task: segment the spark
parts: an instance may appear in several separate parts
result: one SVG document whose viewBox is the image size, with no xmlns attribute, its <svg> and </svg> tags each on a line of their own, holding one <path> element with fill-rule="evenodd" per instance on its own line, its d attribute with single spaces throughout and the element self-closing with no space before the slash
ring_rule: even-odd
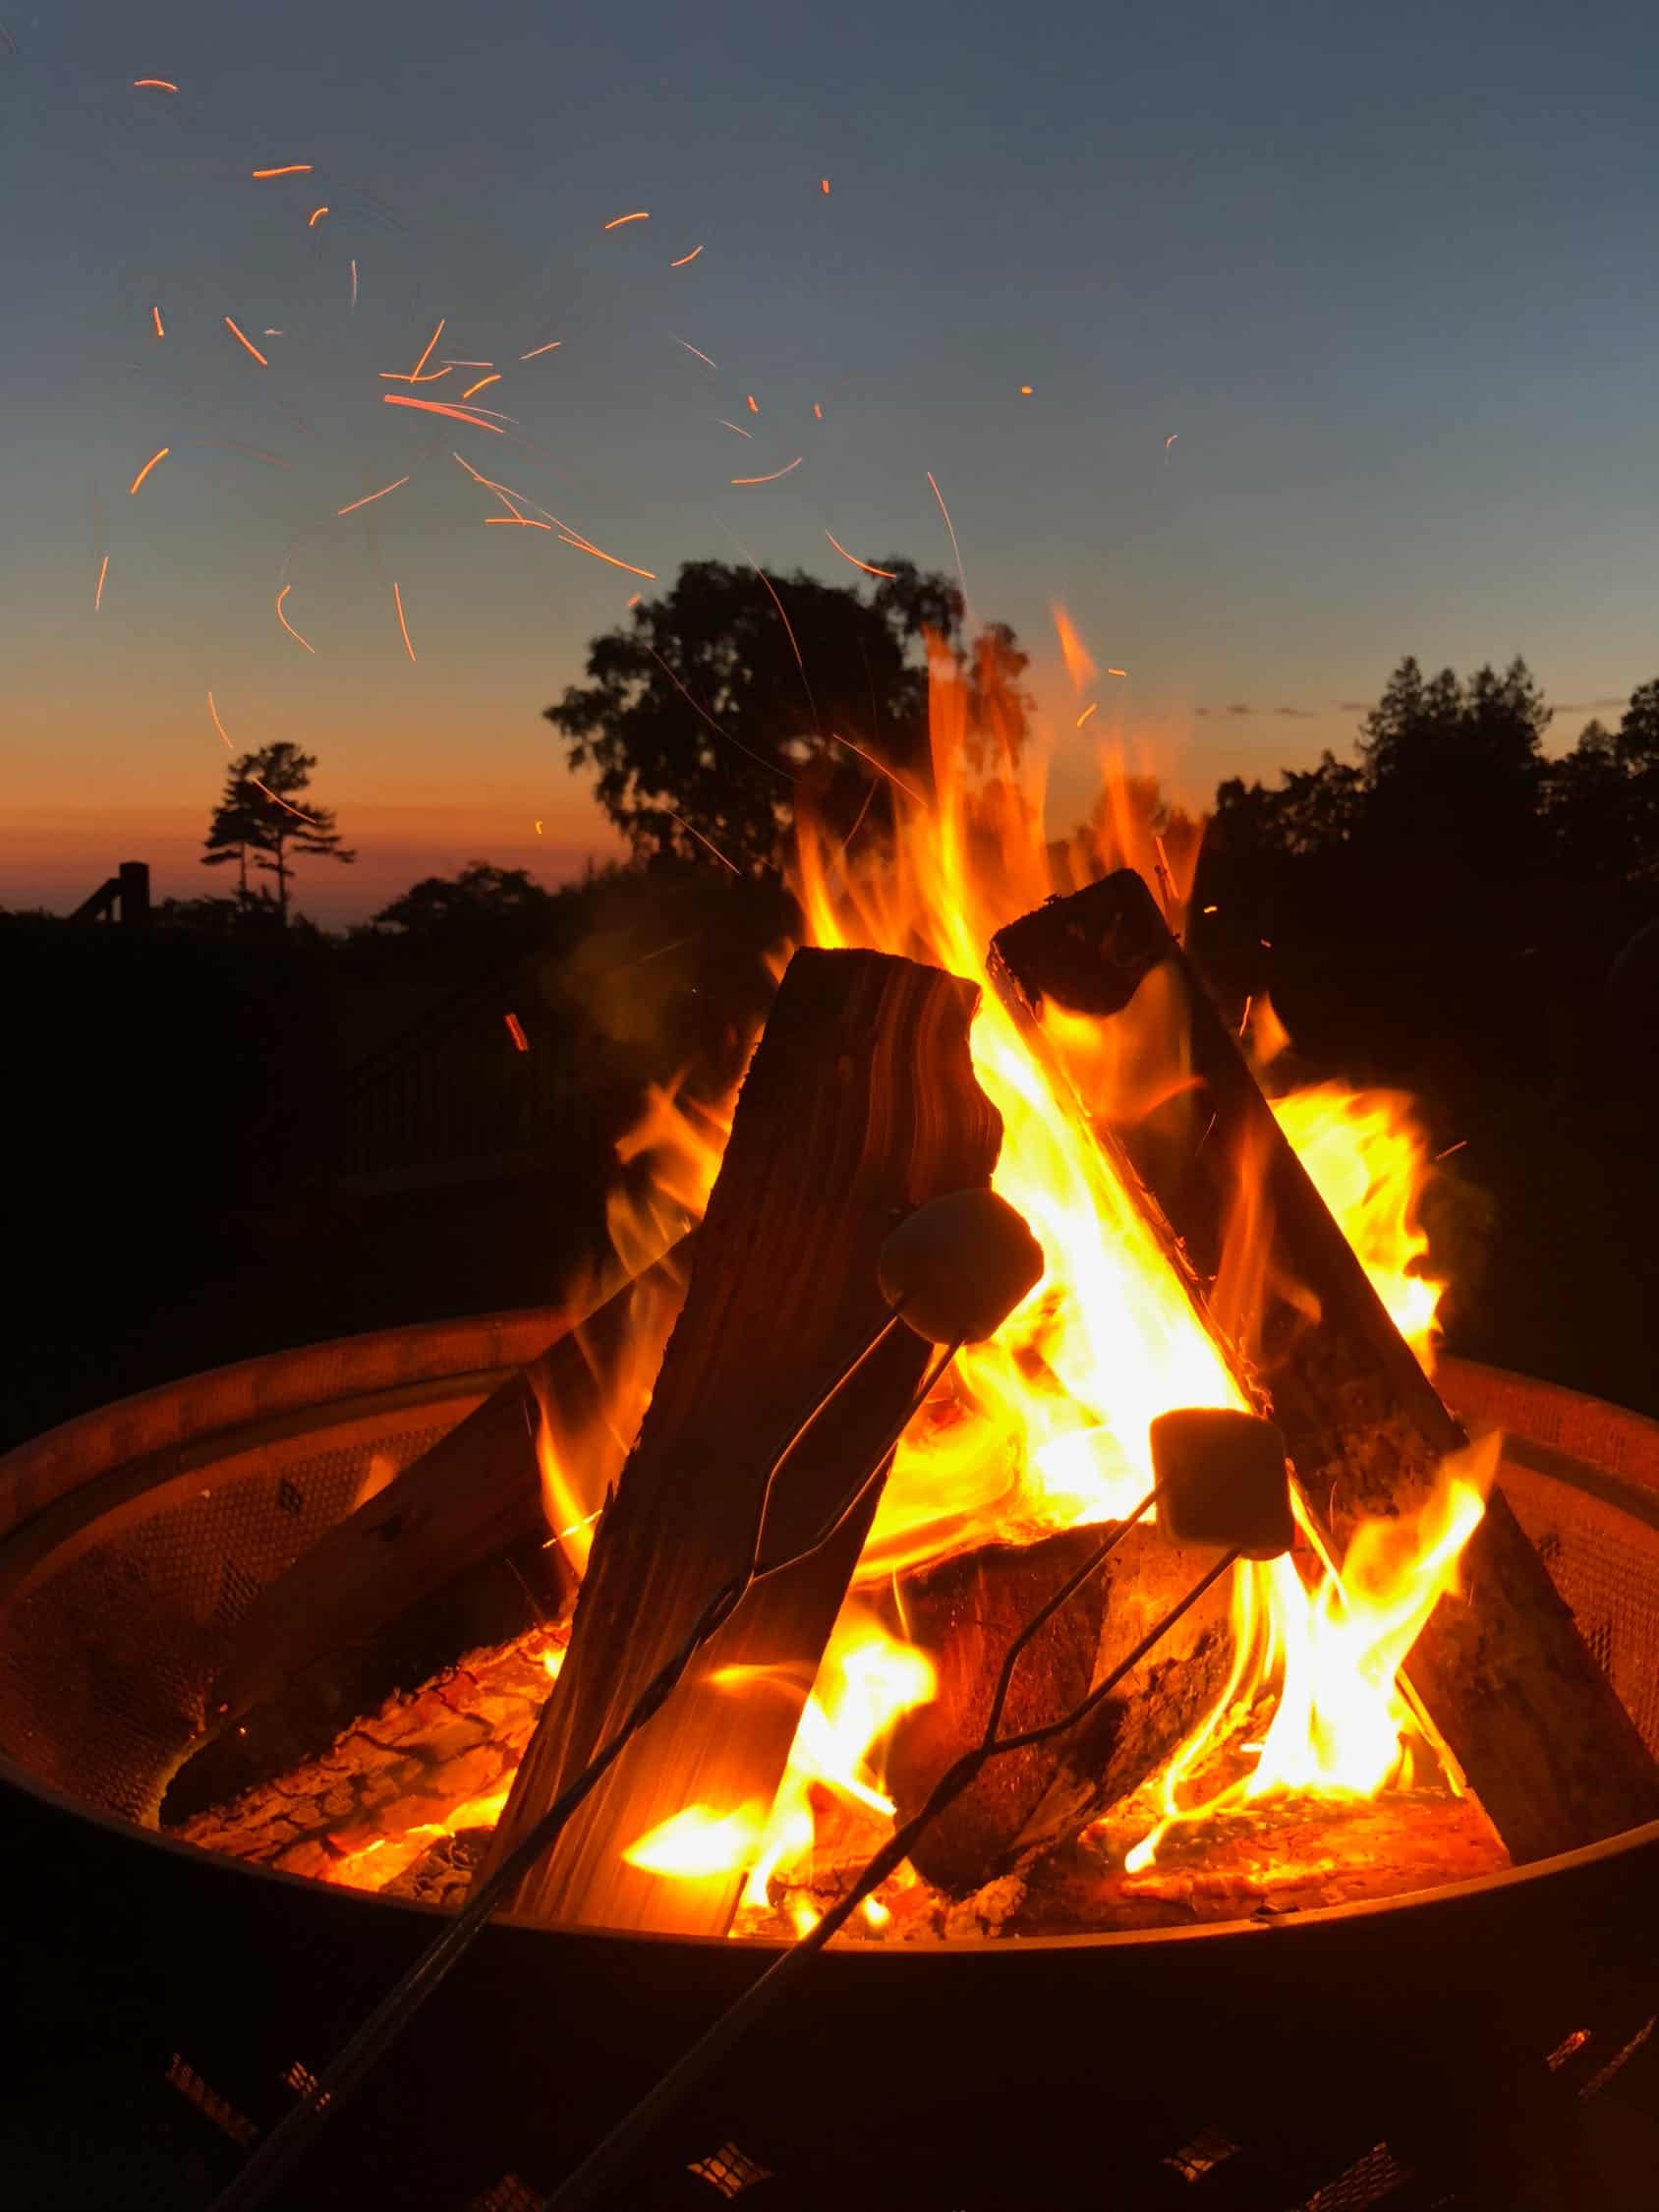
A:
<svg viewBox="0 0 1659 2212">
<path fill-rule="evenodd" d="M 701 844 L 718 860 L 734 874 L 741 874 L 741 870 L 705 836 L 692 825 L 670 809 L 663 810 Z"/>
<path fill-rule="evenodd" d="M 1022 384 L 1019 388 L 1020 396 L 1032 396 L 1035 388 L 1028 384 Z"/>
<path fill-rule="evenodd" d="M 837 553 L 856 567 L 873 576 L 885 578 L 893 578 L 896 572 L 887 570 L 868 563 L 851 554 L 826 527 L 824 534 Z"/>
<path fill-rule="evenodd" d="M 226 316 L 223 320 L 230 332 L 260 366 L 268 368 L 268 360 L 253 343 L 230 317 Z"/>
<path fill-rule="evenodd" d="M 270 179 L 293 174 L 311 173 L 315 165 L 308 163 L 302 163 L 257 169 L 250 173 L 255 180 Z"/>
<path fill-rule="evenodd" d="M 1246 1033 L 1253 1005 L 1253 994 L 1246 996 L 1240 1020 L 1238 1033 L 1241 1037 Z"/>
<path fill-rule="evenodd" d="M 358 297 L 358 263 L 354 257 L 350 262 L 351 284 L 351 306 L 354 311 Z"/>
<path fill-rule="evenodd" d="M 101 598 L 110 558 L 107 553 L 102 557 L 96 582 L 94 597 L 94 612 L 98 611 L 101 605 Z"/>
<path fill-rule="evenodd" d="M 385 495 L 409 482 L 411 477 L 406 476 L 336 510 L 337 516 L 344 516 Z"/>
<path fill-rule="evenodd" d="M 485 420 L 482 414 L 436 401 L 429 401 L 406 395 L 384 394 L 382 398 L 384 403 L 425 411 L 433 412 L 489 431 L 495 435 L 505 435 L 499 425 Z"/>
<path fill-rule="evenodd" d="M 826 197 L 830 195 L 830 181 L 826 178 L 821 178 L 820 183 L 821 195 Z"/>
<path fill-rule="evenodd" d="M 1443 1160 L 1463 1148 L 1467 1143 L 1468 1139 L 1459 1139 L 1434 1156 L 1436 1161 Z"/>
<path fill-rule="evenodd" d="M 1105 671 L 1110 677 L 1126 678 L 1128 671 L 1122 668 L 1109 667 Z"/>
<path fill-rule="evenodd" d="M 804 663 L 794 631 L 780 598 L 772 581 L 748 553 L 739 546 L 770 595 L 778 613 L 805 684 Z M 807 698 L 811 701 L 810 685 Z M 816 705 L 813 710 L 816 723 Z"/>
<path fill-rule="evenodd" d="M 130 487 L 130 495 L 136 495 L 144 480 L 159 462 L 168 455 L 171 449 L 165 445 L 154 453 L 140 471 Z"/>
<path fill-rule="evenodd" d="M 199 439 L 191 442 L 219 449 L 234 451 L 258 459 L 271 465 L 286 468 L 293 465 L 281 457 L 272 455 L 265 451 L 233 441 Z"/>
<path fill-rule="evenodd" d="M 927 479 L 938 503 L 951 543 L 963 596 L 964 608 L 968 610 L 969 600 L 959 548 L 951 519 L 942 494 L 933 473 L 930 469 L 927 473 Z"/>
<path fill-rule="evenodd" d="M 550 341 L 520 356 L 520 361 L 527 361 L 538 357 L 547 351 L 554 350 L 562 345 L 562 341 Z"/>
<path fill-rule="evenodd" d="M 1091 702 L 1076 719 L 1074 727 L 1079 729 L 1097 711 L 1099 702 Z"/>
<path fill-rule="evenodd" d="M 656 573 L 622 560 L 603 552 L 583 538 L 564 531 L 561 526 L 561 542 L 630 573 L 652 580 L 658 580 Z"/>
<path fill-rule="evenodd" d="M 551 524 L 516 514 L 511 515 L 484 517 L 485 526 L 511 526 L 530 527 L 544 531 L 551 531 Z"/>
<path fill-rule="evenodd" d="M 752 433 L 725 418 L 717 418 L 716 420 L 719 425 L 746 438 L 752 438 Z"/>
<path fill-rule="evenodd" d="M 472 393 L 501 379 L 500 372 L 493 372 L 481 378 L 461 393 L 461 399 L 465 401 L 471 397 Z"/>
<path fill-rule="evenodd" d="M 927 802 L 919 792 L 872 753 L 837 731 L 830 731 L 831 738 L 851 750 L 919 805 L 926 806 Z"/>
<path fill-rule="evenodd" d="M 155 88 L 176 94 L 180 87 L 175 82 L 154 78 L 149 78 L 133 81 L 133 88 Z"/>
<path fill-rule="evenodd" d="M 293 587 L 289 584 L 284 584 L 278 593 L 275 604 L 276 616 L 283 628 L 301 644 L 307 652 L 315 655 L 315 649 L 293 626 L 283 611 L 283 601 Z"/>
<path fill-rule="evenodd" d="M 330 211 L 326 204 L 316 206 L 308 218 L 308 227 L 315 228 L 319 219 Z"/>
<path fill-rule="evenodd" d="M 1067 675 L 1075 691 L 1080 694 L 1096 672 L 1096 666 L 1078 634 L 1064 607 L 1057 603 L 1051 611 Z"/>
<path fill-rule="evenodd" d="M 642 601 L 642 595 L 636 593 L 632 595 L 627 603 L 627 608 L 632 609 L 640 605 Z"/>
<path fill-rule="evenodd" d="M 424 368 L 445 326 L 446 319 L 440 319 L 437 326 L 412 372 L 378 372 L 379 377 L 385 380 L 399 380 L 415 383 L 439 379 L 450 372 L 447 364 L 429 376 L 423 375 Z"/>
<path fill-rule="evenodd" d="M 1171 434 L 1164 442 L 1164 457 L 1165 465 L 1168 464 L 1171 449 L 1180 434 Z"/>
<path fill-rule="evenodd" d="M 530 1048 L 523 1026 L 515 1013 L 509 1012 L 504 1016 L 505 1023 L 516 1049 L 521 1053 L 527 1053 Z"/>
<path fill-rule="evenodd" d="M 609 231 L 626 224 L 649 218 L 649 211 L 637 210 L 612 219 L 601 226 L 604 231 Z"/>
<path fill-rule="evenodd" d="M 805 455 L 796 458 L 779 470 L 766 475 L 733 479 L 728 481 L 735 486 L 748 486 L 764 484 L 776 481 L 801 465 Z"/>
<path fill-rule="evenodd" d="M 824 418 L 822 406 L 816 402 L 813 405 L 813 413 L 816 420 L 822 422 Z"/>
<path fill-rule="evenodd" d="M 246 780 L 278 806 L 301 820 L 315 826 L 319 820 L 293 805 L 257 777 L 251 776 Z M 234 753 L 234 749 L 218 714 L 211 689 L 205 696 L 211 720 L 227 750 Z"/>
<path fill-rule="evenodd" d="M 508 506 L 513 519 L 522 519 L 515 501 L 528 495 L 513 494 L 510 489 L 485 476 L 478 471 L 457 452 L 451 449 L 452 456 L 478 484 L 492 491 Z"/>
<path fill-rule="evenodd" d="M 263 335 L 279 337 L 285 334 L 281 329 L 267 326 L 262 333 Z"/>
<path fill-rule="evenodd" d="M 486 370 L 493 370 L 494 364 L 489 360 L 462 360 L 447 358 L 444 364 L 445 368 L 474 368 Z"/>
<path fill-rule="evenodd" d="M 698 701 L 661 656 L 649 643 L 646 649 L 694 712 L 715 734 L 763 767 L 767 768 L 786 782 L 794 783 L 795 779 L 773 761 L 770 761 L 725 730 Z M 637 594 L 629 605 L 637 604 Z"/>
<path fill-rule="evenodd" d="M 410 640 L 398 584 L 394 579 L 392 589 L 399 626 L 407 655 L 412 663 L 417 659 Z"/>
<path fill-rule="evenodd" d="M 757 400 L 752 394 L 746 394 L 746 403 L 751 413 L 757 415 L 760 411 Z"/>
<path fill-rule="evenodd" d="M 698 348 L 672 333 L 675 342 L 704 362 L 713 370 L 717 370 L 718 365 L 709 356 Z"/>
<path fill-rule="evenodd" d="M 537 819 L 534 825 L 535 831 L 538 836 L 543 835 L 543 820 Z"/>
<path fill-rule="evenodd" d="M 411 380 L 418 380 L 445 325 L 447 319 L 441 318 L 430 339 L 411 374 Z"/>
<path fill-rule="evenodd" d="M 701 243 L 687 255 L 669 262 L 670 267 L 676 268 L 684 266 L 695 261 L 705 249 Z"/>
<path fill-rule="evenodd" d="M 152 306 L 152 320 L 155 334 L 158 339 L 164 339 L 165 333 L 160 310 L 158 306 Z"/>
</svg>

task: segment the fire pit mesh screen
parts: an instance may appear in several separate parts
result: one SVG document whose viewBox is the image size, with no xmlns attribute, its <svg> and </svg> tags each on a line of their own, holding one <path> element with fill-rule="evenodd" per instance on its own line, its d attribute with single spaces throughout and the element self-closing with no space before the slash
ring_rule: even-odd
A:
<svg viewBox="0 0 1659 2212">
<path fill-rule="evenodd" d="M 1650 1749 L 1659 1755 L 1659 1511 L 1650 1522 L 1611 1504 L 1599 1496 L 1505 1463 L 1503 1485 L 1522 1524 L 1539 1548 L 1556 1585 L 1573 1612 L 1595 1658 L 1607 1673 Z"/>
<path fill-rule="evenodd" d="M 144 1464 L 110 1469 L 0 1546 L 0 1748 L 41 1777 L 95 1808 L 152 1823 L 172 1768 L 200 1730 L 217 1633 L 375 1481 L 406 1465 L 460 1417 L 455 1396 L 440 1407 L 426 1392 L 383 1392 L 366 1421 L 363 1402 L 317 1405 L 299 1419 L 203 1438 L 189 1450 L 190 1472 L 179 1473 L 180 1454 L 164 1455 L 148 1482 Z M 1552 1426 L 1547 1448 L 1523 1440 L 1538 1385 L 1449 1362 L 1442 1379 L 1450 1398 L 1473 1418 L 1522 1430 L 1506 1452 L 1501 1482 L 1647 1743 L 1659 1754 L 1659 1448 L 1649 1424 L 1617 1416 L 1640 1449 L 1573 1457 L 1582 1438 Z M 1566 1393 L 1547 1393 L 1550 1403 L 1610 1415 Z"/>
<path fill-rule="evenodd" d="M 412 1461 L 448 1428 L 425 1408 L 411 1409 L 416 1425 L 322 1448 L 316 1427 L 280 1443 L 173 1477 L 65 1539 L 9 1603 L 0 1592 L 0 1746 L 39 1776 L 105 1811 L 151 1823 L 171 1768 L 201 1727 L 217 1634 L 246 1610 L 257 1592 L 350 1509 L 367 1484 Z"/>
</svg>

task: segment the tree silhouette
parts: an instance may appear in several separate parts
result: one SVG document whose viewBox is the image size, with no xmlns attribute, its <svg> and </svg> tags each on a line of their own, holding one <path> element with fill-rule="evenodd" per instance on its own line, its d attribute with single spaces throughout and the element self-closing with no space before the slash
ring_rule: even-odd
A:
<svg viewBox="0 0 1659 2212">
<path fill-rule="evenodd" d="M 1574 880 L 1626 885 L 1650 891 L 1659 887 L 1659 680 L 1651 681 L 1632 692 L 1617 733 L 1593 720 L 1583 728 L 1575 747 L 1552 767 L 1547 797 L 1549 819 L 1562 866 Z"/>
<path fill-rule="evenodd" d="M 753 569 L 714 562 L 687 563 L 666 595 L 634 608 L 630 623 L 591 642 L 585 686 L 570 686 L 545 715 L 566 740 L 571 769 L 595 768 L 599 799 L 640 857 L 715 855 L 743 874 L 772 868 L 802 801 L 836 836 L 890 822 L 898 782 L 916 788 L 930 782 L 927 651 L 946 657 L 971 696 L 970 725 L 1012 755 L 1023 741 L 1025 704 L 1017 685 L 1027 662 L 1005 625 L 985 631 L 971 654 L 962 643 L 962 594 L 946 578 L 889 558 L 867 599 L 856 586 L 830 586 L 802 572 L 771 581 Z"/>
<path fill-rule="evenodd" d="M 376 927 L 398 929 L 409 939 L 420 943 L 478 941 L 533 935 L 548 923 L 560 902 L 524 869 L 502 869 L 480 859 L 468 863 L 455 878 L 427 877 L 372 917 Z"/>
<path fill-rule="evenodd" d="M 333 810 L 296 801 L 307 790 L 317 758 L 281 739 L 257 751 L 236 757 L 227 769 L 224 793 L 212 816 L 202 858 L 204 866 L 237 862 L 239 874 L 238 903 L 247 914 L 255 911 L 270 895 L 248 885 L 250 856 L 255 870 L 275 876 L 275 906 L 279 926 L 287 927 L 293 860 L 301 855 L 327 857 L 348 864 L 357 854 L 342 847 Z"/>
</svg>

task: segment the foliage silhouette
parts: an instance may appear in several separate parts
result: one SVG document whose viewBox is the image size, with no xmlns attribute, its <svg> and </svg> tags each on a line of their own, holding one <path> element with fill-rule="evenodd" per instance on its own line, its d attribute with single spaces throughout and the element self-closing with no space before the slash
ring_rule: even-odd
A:
<svg viewBox="0 0 1659 2212">
<path fill-rule="evenodd" d="M 993 624 L 969 651 L 963 642 L 963 598 L 954 583 L 896 558 L 887 560 L 868 598 L 856 587 L 828 585 L 800 571 L 772 581 L 755 569 L 710 561 L 686 564 L 665 596 L 635 606 L 629 624 L 591 641 L 585 686 L 571 685 L 545 715 L 565 739 L 571 769 L 594 769 L 599 799 L 638 857 L 716 858 L 743 875 L 774 869 L 785 846 L 795 807 L 804 797 L 830 834 L 842 838 L 891 822 L 893 807 L 930 784 L 927 655 L 941 657 L 985 706 L 1000 698 L 996 740 L 1015 755 L 1025 736 L 1025 703 L 1017 688 L 1027 661 L 1009 628 Z"/>
<path fill-rule="evenodd" d="M 277 919 L 284 929 L 289 921 L 289 887 L 296 856 L 325 857 L 350 864 L 357 854 L 342 847 L 334 811 L 312 803 L 298 805 L 298 795 L 308 792 L 316 758 L 289 741 L 279 740 L 261 749 L 236 757 L 227 768 L 224 792 L 212 816 L 202 857 L 202 865 L 238 864 L 238 903 L 248 913 L 257 909 L 257 891 L 249 885 L 249 866 L 275 877 Z"/>
</svg>

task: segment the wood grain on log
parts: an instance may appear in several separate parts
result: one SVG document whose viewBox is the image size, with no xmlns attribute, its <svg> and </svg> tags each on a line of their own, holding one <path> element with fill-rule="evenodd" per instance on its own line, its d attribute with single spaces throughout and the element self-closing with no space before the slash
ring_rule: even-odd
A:
<svg viewBox="0 0 1659 2212">
<path fill-rule="evenodd" d="M 684 1308 L 668 1345 L 649 1411 L 594 1547 L 575 1615 L 570 1653 L 493 1842 L 492 1868 L 617 1727 L 715 1593 L 746 1565 L 758 1503 L 772 1460 L 845 1362 L 885 1317 L 876 1267 L 886 1234 L 912 1207 L 942 1193 L 987 1183 L 1000 1145 L 1001 1120 L 975 1084 L 967 1047 L 976 987 L 907 960 L 861 951 L 796 953 L 744 1084 L 722 1164 L 697 1243 Z M 625 1752 L 516 1892 L 515 1908 L 542 1919 L 693 1933 L 724 1932 L 742 1875 L 677 1880 L 626 1863 L 622 1852 L 687 1806 L 765 1817 L 876 1503 L 876 1487 L 825 1548 L 753 1591 L 694 1661 L 668 1703 Z M 768 1523 L 768 1555 L 784 1556 L 819 1530 L 909 1403 L 932 1355 L 910 1330 L 896 1330 L 815 1426 L 777 1483 Z M 733 1666 L 772 1668 L 773 1688 L 734 1705 L 734 1690 L 715 1678 Z"/>
<path fill-rule="evenodd" d="M 1094 1714 L 1066 1736 L 1001 1756 L 924 1833 L 911 1857 L 928 1882 L 957 1896 L 1028 1862 L 1132 1790 L 1165 1762 L 1223 1692 L 1231 1657 L 1229 1585 L 1224 1581 L 1207 1595 Z M 913 1816 L 947 1766 L 980 1742 L 1005 1653 L 1024 1625 L 1097 1547 L 1105 1530 L 1083 1526 L 1023 1546 L 990 1544 L 920 1570 L 900 1584 L 902 1620 L 910 1640 L 929 1653 L 940 1678 L 936 1700 L 902 1717 L 889 1743 L 886 1776 L 901 1822 Z M 1015 1668 L 1001 1733 L 1007 1734 L 1057 1718 L 1109 1673 L 1213 1563 L 1213 1555 L 1172 1544 L 1153 1528 L 1132 1528 L 1097 1573 L 1033 1639 Z"/>
<path fill-rule="evenodd" d="M 1303 1495 L 1340 1556 L 1361 1519 L 1415 1514 L 1431 1498 L 1442 1460 L 1466 1440 L 1389 1317 L 1362 1267 L 1286 1139 L 1239 1048 L 1138 875 L 1125 870 L 1023 917 L 993 940 L 992 977 L 1057 1082 L 1077 1099 L 1252 1402 L 1284 1429 Z M 1408 1678 L 1517 1863 L 1576 1847 L 1659 1815 L 1659 1772 L 1501 1493 L 1495 1491 L 1462 1559 L 1465 1596 L 1442 1599 L 1410 1655 Z M 1168 1070 L 1170 1036 L 1179 1038 L 1189 1081 L 1160 1097 L 1146 1078 L 1161 1038 Z M 1262 1232 L 1250 1267 L 1229 1234 L 1253 1206 Z M 1094 1018 L 1088 1029 L 1043 1022 L 1048 1009 Z"/>
</svg>

